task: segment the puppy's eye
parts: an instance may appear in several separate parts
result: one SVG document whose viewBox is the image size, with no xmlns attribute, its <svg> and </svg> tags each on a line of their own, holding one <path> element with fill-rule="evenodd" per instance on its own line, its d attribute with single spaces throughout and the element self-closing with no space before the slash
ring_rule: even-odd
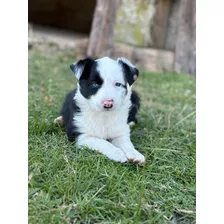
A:
<svg viewBox="0 0 224 224">
<path fill-rule="evenodd" d="M 92 88 L 98 88 L 100 85 L 98 83 L 94 82 L 92 82 L 91 85 Z"/>
<path fill-rule="evenodd" d="M 115 86 L 119 87 L 123 85 L 122 84 L 117 82 L 116 81 Z"/>
</svg>

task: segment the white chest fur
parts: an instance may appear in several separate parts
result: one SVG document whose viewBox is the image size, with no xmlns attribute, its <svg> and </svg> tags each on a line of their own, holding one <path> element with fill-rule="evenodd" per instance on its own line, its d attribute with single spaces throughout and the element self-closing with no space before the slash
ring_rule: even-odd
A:
<svg viewBox="0 0 224 224">
<path fill-rule="evenodd" d="M 80 132 L 89 136 L 96 137 L 102 139 L 113 139 L 119 136 L 125 135 L 129 134 L 130 130 L 128 124 L 127 125 L 128 111 L 129 108 L 128 103 L 127 105 L 123 105 L 119 110 L 113 111 L 105 111 L 101 112 L 93 111 L 89 108 L 87 106 L 85 107 L 80 106 L 81 112 L 74 115 L 74 123 Z"/>
<path fill-rule="evenodd" d="M 130 140 L 130 129 L 127 123 L 128 114 L 130 105 L 131 103 L 129 98 L 124 103 L 119 110 L 98 112 L 90 109 L 87 104 L 77 103 L 81 110 L 81 112 L 75 114 L 73 120 L 74 118 L 74 123 L 78 130 L 82 134 L 78 137 L 77 144 L 80 146 L 87 146 L 93 150 L 97 150 L 105 155 L 109 158 L 116 161 L 122 162 L 126 162 L 129 160 L 135 161 L 139 163 L 144 163 L 145 161 L 144 156 L 134 149 L 134 147 Z M 105 140 L 111 140 L 109 142 Z"/>
</svg>

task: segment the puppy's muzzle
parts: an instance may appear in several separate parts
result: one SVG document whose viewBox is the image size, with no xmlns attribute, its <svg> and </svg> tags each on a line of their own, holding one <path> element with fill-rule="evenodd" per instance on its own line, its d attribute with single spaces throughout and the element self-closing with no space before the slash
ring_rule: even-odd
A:
<svg viewBox="0 0 224 224">
<path fill-rule="evenodd" d="M 103 105 L 105 109 L 109 109 L 113 107 L 113 100 L 105 100 L 104 102 L 103 100 Z"/>
</svg>

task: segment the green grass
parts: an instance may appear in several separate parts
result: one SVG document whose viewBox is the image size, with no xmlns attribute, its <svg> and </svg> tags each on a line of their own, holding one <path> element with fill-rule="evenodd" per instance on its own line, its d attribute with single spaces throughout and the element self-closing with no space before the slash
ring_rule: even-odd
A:
<svg viewBox="0 0 224 224">
<path fill-rule="evenodd" d="M 120 223 L 124 224 L 139 223 L 193 223 L 195 219 L 195 152 L 196 143 L 195 106 L 195 79 L 185 75 L 167 74 L 158 74 L 146 72 L 142 72 L 134 87 L 140 93 L 142 100 L 142 106 L 138 116 L 139 124 L 132 129 L 132 141 L 138 150 L 146 156 L 147 162 L 143 168 L 131 163 L 125 164 L 120 164 L 109 160 L 101 154 L 87 150 L 78 150 L 73 143 L 68 142 L 65 131 L 61 127 L 53 125 L 53 119 L 58 116 L 66 93 L 75 87 L 76 80 L 68 66 L 75 60 L 72 56 L 51 52 L 43 52 L 33 49 L 29 53 L 29 196 L 29 223 Z"/>
</svg>

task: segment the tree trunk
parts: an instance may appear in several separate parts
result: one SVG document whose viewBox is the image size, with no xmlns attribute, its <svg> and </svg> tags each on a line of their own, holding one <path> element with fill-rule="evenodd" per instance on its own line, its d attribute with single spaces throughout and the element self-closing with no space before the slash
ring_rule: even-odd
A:
<svg viewBox="0 0 224 224">
<path fill-rule="evenodd" d="M 195 74 L 196 70 L 196 66 L 195 57 L 196 53 L 195 36 L 195 29 L 196 25 L 195 16 L 195 0 L 180 0 L 179 3 L 178 21 L 177 30 L 177 36 L 175 48 L 175 71 L 179 73 Z"/>
<path fill-rule="evenodd" d="M 193 0 L 192 5 L 192 41 L 191 54 L 189 66 L 190 68 L 190 74 L 192 74 L 196 75 L 196 0 Z"/>
<path fill-rule="evenodd" d="M 150 47 L 162 49 L 166 48 L 165 47 L 165 38 L 166 40 L 168 26 L 169 18 L 173 0 L 156 0 L 155 5 L 156 9 L 156 13 L 155 13 L 151 30 L 152 39 L 152 43 Z"/>
<path fill-rule="evenodd" d="M 116 13 L 118 6 L 118 0 L 97 0 L 97 2 L 94 14 L 91 30 L 88 46 L 87 53 L 87 55 L 93 57 L 93 58 L 97 58 L 105 56 L 110 56 L 112 51 L 113 44 L 113 40 L 114 26 Z"/>
</svg>

